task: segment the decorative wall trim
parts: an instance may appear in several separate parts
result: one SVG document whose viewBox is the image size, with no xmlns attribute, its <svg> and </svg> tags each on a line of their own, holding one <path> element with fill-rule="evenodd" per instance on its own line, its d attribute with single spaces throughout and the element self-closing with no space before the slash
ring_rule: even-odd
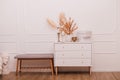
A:
<svg viewBox="0 0 120 80">
<path fill-rule="evenodd" d="M 92 38 L 93 40 L 93 53 L 105 54 L 109 54 L 113 53 L 111 54 L 116 53 L 117 49 L 116 51 L 117 46 L 117 42 L 116 44 L 117 39 L 116 35 L 112 34 L 94 34 Z"/>
<path fill-rule="evenodd" d="M 31 43 L 36 42 L 34 43 L 39 42 L 39 43 L 42 42 L 51 42 L 49 43 L 53 42 L 52 43 L 56 41 L 57 37 L 57 35 L 53 34 L 33 34 L 29 35 L 26 35 L 24 42 L 33 42 Z"/>
<path fill-rule="evenodd" d="M 0 35 L 0 43 L 16 43 L 16 38 L 17 40 L 16 36 L 17 35 Z"/>
<path fill-rule="evenodd" d="M 93 53 L 106 53 L 104 54 L 109 53 L 116 53 L 116 42 L 94 42 L 93 45 Z"/>
<path fill-rule="evenodd" d="M 25 50 L 24 48 L 25 52 L 26 53 L 53 53 L 54 49 L 54 44 L 49 42 L 47 43 L 25 43 L 24 46 Z"/>
</svg>

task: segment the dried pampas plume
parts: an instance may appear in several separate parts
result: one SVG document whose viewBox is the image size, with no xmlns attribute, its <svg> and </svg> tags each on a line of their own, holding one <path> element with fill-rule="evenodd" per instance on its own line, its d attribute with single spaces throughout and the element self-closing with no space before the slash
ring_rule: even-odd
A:
<svg viewBox="0 0 120 80">
<path fill-rule="evenodd" d="M 60 13 L 59 18 L 59 25 L 62 26 L 67 22 L 67 20 L 64 13 Z"/>
<path fill-rule="evenodd" d="M 54 23 L 55 22 L 49 19 L 47 19 L 47 21 L 54 29 L 58 29 L 60 33 L 64 32 L 65 34 L 69 35 L 73 33 L 74 31 L 78 29 L 77 25 L 76 27 L 76 22 L 75 24 L 73 19 L 70 18 L 72 17 L 69 17 L 68 21 L 67 18 L 66 18 L 64 13 L 60 13 L 59 18 L 59 27 L 56 27 L 58 26 Z"/>
<path fill-rule="evenodd" d="M 50 20 L 52 19 L 47 18 L 47 22 L 49 23 L 49 26 L 50 24 L 53 29 L 57 29 L 57 25 L 53 22 L 55 21 Z"/>
</svg>

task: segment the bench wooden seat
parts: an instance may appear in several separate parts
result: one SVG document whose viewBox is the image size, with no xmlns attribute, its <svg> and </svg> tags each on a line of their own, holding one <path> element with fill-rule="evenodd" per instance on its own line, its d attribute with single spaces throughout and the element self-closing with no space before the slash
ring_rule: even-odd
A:
<svg viewBox="0 0 120 80">
<path fill-rule="evenodd" d="M 53 76 L 54 74 L 54 65 L 53 58 L 53 54 L 19 54 L 21 55 L 17 55 L 16 54 L 15 59 L 17 59 L 16 70 L 16 74 L 17 76 L 19 72 L 21 72 L 22 65 L 22 61 L 25 60 L 49 60 L 50 62 L 50 66 L 52 74 Z"/>
</svg>

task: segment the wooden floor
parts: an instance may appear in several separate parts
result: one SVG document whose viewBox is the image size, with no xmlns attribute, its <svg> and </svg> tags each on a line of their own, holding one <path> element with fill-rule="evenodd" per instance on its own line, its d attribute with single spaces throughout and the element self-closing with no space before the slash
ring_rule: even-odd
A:
<svg viewBox="0 0 120 80">
<path fill-rule="evenodd" d="M 93 72 L 91 76 L 90 77 L 89 73 L 59 73 L 58 76 L 52 76 L 51 73 L 22 73 L 21 75 L 17 76 L 16 77 L 15 73 L 11 73 L 8 75 L 0 76 L 0 80 L 120 80 L 120 72 Z"/>
</svg>

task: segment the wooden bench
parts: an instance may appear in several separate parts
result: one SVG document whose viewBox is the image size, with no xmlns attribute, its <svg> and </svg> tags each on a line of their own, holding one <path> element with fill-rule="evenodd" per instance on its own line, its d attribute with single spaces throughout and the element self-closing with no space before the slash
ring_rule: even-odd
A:
<svg viewBox="0 0 120 80">
<path fill-rule="evenodd" d="M 16 54 L 15 59 L 17 59 L 16 70 L 16 74 L 17 76 L 20 71 L 21 73 L 22 65 L 22 61 L 25 60 L 49 60 L 50 62 L 50 66 L 52 74 L 53 76 L 54 74 L 54 65 L 53 58 L 53 54 L 19 54 L 21 55 L 17 55 Z"/>
</svg>

